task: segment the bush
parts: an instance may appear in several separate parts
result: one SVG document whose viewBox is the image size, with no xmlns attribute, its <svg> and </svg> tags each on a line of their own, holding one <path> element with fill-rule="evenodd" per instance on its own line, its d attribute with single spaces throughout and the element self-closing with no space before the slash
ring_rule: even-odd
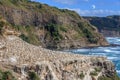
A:
<svg viewBox="0 0 120 80">
<path fill-rule="evenodd" d="M 22 33 L 19 37 L 23 39 L 25 41 L 31 44 L 36 45 L 40 45 L 39 37 L 35 34 L 35 28 L 32 26 L 28 26 L 30 25 L 26 26 L 14 25 L 13 24 L 13 28 L 17 30 L 15 31 L 18 31 Z"/>
<path fill-rule="evenodd" d="M 100 72 L 102 68 L 98 67 L 96 68 L 95 69 L 96 72 Z"/>
<path fill-rule="evenodd" d="M 79 75 L 80 79 L 83 79 L 85 75 L 84 76 L 83 72 Z"/>
<path fill-rule="evenodd" d="M 37 8 L 41 9 L 42 8 L 42 4 L 40 4 L 36 5 Z"/>
<path fill-rule="evenodd" d="M 2 29 L 5 23 L 2 21 L 0 21 L 0 35 L 2 33 Z"/>
<path fill-rule="evenodd" d="M 92 43 L 97 43 L 98 40 L 96 38 L 94 33 L 93 32 L 92 26 L 91 28 L 88 28 L 89 24 L 82 23 L 78 23 L 78 25 L 82 31 L 82 32 L 84 36 L 85 37 L 86 37 L 89 42 Z"/>
<path fill-rule="evenodd" d="M 89 73 L 91 74 L 89 75 L 93 76 L 97 76 L 99 74 L 95 71 Z"/>
<path fill-rule="evenodd" d="M 29 72 L 28 73 L 29 80 L 40 80 L 39 76 L 34 72 L 31 71 Z"/>
<path fill-rule="evenodd" d="M 39 40 L 35 34 L 29 34 L 27 37 L 25 34 L 21 34 L 19 37 L 23 40 L 34 45 L 39 45 L 40 44 Z"/>
<path fill-rule="evenodd" d="M 50 33 L 51 37 L 53 37 L 53 40 L 61 40 L 62 39 L 62 35 L 59 34 L 59 29 L 60 31 L 59 26 L 58 26 L 55 24 L 51 23 L 46 26 L 45 25 L 45 29 Z"/>
<path fill-rule="evenodd" d="M 15 78 L 10 71 L 6 71 L 4 72 L 0 70 L 0 80 L 17 80 Z"/>
<path fill-rule="evenodd" d="M 20 36 L 18 36 L 24 40 L 24 41 L 29 42 L 30 42 L 28 37 L 26 35 L 22 34 Z"/>
<path fill-rule="evenodd" d="M 114 75 L 109 77 L 105 76 L 102 76 L 97 79 L 99 80 L 120 80 L 119 76 L 118 76 L 116 72 Z"/>
</svg>

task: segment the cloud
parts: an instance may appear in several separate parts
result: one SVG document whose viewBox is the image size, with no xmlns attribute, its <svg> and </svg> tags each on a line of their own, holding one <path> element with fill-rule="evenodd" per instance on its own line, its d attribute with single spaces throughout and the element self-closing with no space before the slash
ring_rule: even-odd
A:
<svg viewBox="0 0 120 80">
<path fill-rule="evenodd" d="M 97 7 L 94 5 L 92 5 L 92 9 L 95 9 Z"/>
<path fill-rule="evenodd" d="M 88 2 L 90 0 L 52 0 L 59 3 L 64 4 L 70 5 L 75 4 L 79 2 Z"/>
<path fill-rule="evenodd" d="M 120 15 L 120 11 L 108 10 L 82 10 L 78 8 L 79 9 L 71 9 L 67 8 L 70 10 L 74 10 L 75 11 L 82 16 L 101 16 L 114 15 Z"/>
<path fill-rule="evenodd" d="M 56 2 L 64 4 L 71 5 L 75 3 L 77 1 L 75 0 L 53 0 Z"/>
</svg>

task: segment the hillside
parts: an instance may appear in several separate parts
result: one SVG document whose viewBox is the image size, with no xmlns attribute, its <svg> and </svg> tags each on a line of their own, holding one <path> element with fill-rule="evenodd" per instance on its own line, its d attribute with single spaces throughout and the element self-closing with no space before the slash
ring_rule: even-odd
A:
<svg viewBox="0 0 120 80">
<path fill-rule="evenodd" d="M 20 38 L 21 36 L 21 38 L 29 43 L 36 45 L 41 45 L 46 48 L 62 49 L 75 48 L 85 47 L 94 46 L 103 46 L 108 45 L 108 44 L 102 35 L 98 33 L 96 28 L 92 25 L 77 14 L 76 12 L 65 9 L 59 9 L 55 7 L 51 7 L 46 4 L 36 3 L 38 2 L 32 2 L 28 0 L 0 0 L 0 14 L 12 25 L 15 30 L 21 32 Z"/>
<path fill-rule="evenodd" d="M 104 36 L 113 37 L 115 36 L 120 37 L 120 16 L 118 15 L 114 15 L 114 16 L 100 17 L 83 17 L 86 19 L 90 21 L 90 23 L 98 28 L 99 32 L 101 32 Z"/>
<path fill-rule="evenodd" d="M 1 29 L 0 40 L 0 80 L 120 80 L 116 73 L 114 66 L 112 62 L 106 59 L 106 57 L 88 56 L 77 54 L 68 53 L 66 52 L 54 51 L 43 48 L 40 46 L 36 46 L 28 43 L 24 41 L 20 38 L 17 36 L 22 35 L 18 32 L 14 30 L 12 27 L 7 21 L 2 18 L 1 17 L 0 22 L 4 24 L 0 25 Z"/>
</svg>

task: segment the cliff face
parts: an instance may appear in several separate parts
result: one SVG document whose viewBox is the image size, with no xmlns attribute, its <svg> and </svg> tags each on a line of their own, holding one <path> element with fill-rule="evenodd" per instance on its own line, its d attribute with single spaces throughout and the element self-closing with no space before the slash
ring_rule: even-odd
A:
<svg viewBox="0 0 120 80">
<path fill-rule="evenodd" d="M 0 29 L 1 34 L 0 35 L 0 75 L 0 79 L 4 79 L 9 80 L 13 79 L 20 80 L 107 80 L 105 79 L 114 80 L 120 80 L 116 73 L 114 66 L 112 62 L 107 60 L 105 57 L 86 56 L 85 56 L 77 54 L 68 53 L 66 52 L 54 51 L 43 48 L 40 46 L 30 45 L 32 44 L 27 43 L 17 36 L 21 35 L 19 32 L 15 31 L 15 29 L 11 27 L 12 26 L 3 19 L 0 19 L 0 23 L 2 23 L 2 25 Z"/>
<path fill-rule="evenodd" d="M 115 15 L 117 16 L 113 16 L 101 17 L 83 17 L 88 20 L 89 20 L 91 24 L 97 27 L 100 33 L 101 33 L 105 36 L 110 37 L 120 37 L 120 16 L 118 15 L 119 16 Z"/>
<path fill-rule="evenodd" d="M 5 34 L 4 37 L 0 38 L 0 69 L 7 71 L 7 70 L 11 72 L 17 80 L 32 80 L 30 79 L 37 80 L 104 80 L 107 78 L 110 80 L 119 80 L 119 78 L 117 77 L 115 69 L 113 64 L 104 57 L 85 56 L 77 54 L 75 54 L 64 52 L 55 51 L 49 50 L 36 46 L 29 44 L 25 42 L 18 37 L 12 34 L 13 35 L 9 35 Z"/>
<path fill-rule="evenodd" d="M 108 45 L 108 44 L 101 34 L 98 33 L 96 28 L 93 27 L 90 23 L 86 21 L 73 11 L 59 9 L 55 7 L 51 7 L 45 4 L 42 4 L 34 2 L 18 0 L 15 2 L 11 0 L 1 0 L 0 3 L 0 14 L 10 23 L 14 26 L 14 28 L 22 33 L 20 37 L 24 40 L 30 43 L 37 45 L 42 45 L 43 47 L 50 48 L 60 49 L 67 48 L 75 48 L 93 46 L 98 46 L 103 45 L 101 46 Z"/>
</svg>

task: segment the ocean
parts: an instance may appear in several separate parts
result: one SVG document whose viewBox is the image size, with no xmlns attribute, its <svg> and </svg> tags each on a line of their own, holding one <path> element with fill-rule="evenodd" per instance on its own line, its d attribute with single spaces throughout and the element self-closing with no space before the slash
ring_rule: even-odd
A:
<svg viewBox="0 0 120 80">
<path fill-rule="evenodd" d="M 119 76 L 120 76 L 120 37 L 106 37 L 107 41 L 111 44 L 115 44 L 118 46 L 114 46 L 102 47 L 88 48 L 76 49 L 68 50 L 71 52 L 79 54 L 88 55 L 93 55 L 102 56 L 106 56 L 107 58 L 108 59 L 112 61 L 115 65 L 116 70 Z"/>
</svg>

